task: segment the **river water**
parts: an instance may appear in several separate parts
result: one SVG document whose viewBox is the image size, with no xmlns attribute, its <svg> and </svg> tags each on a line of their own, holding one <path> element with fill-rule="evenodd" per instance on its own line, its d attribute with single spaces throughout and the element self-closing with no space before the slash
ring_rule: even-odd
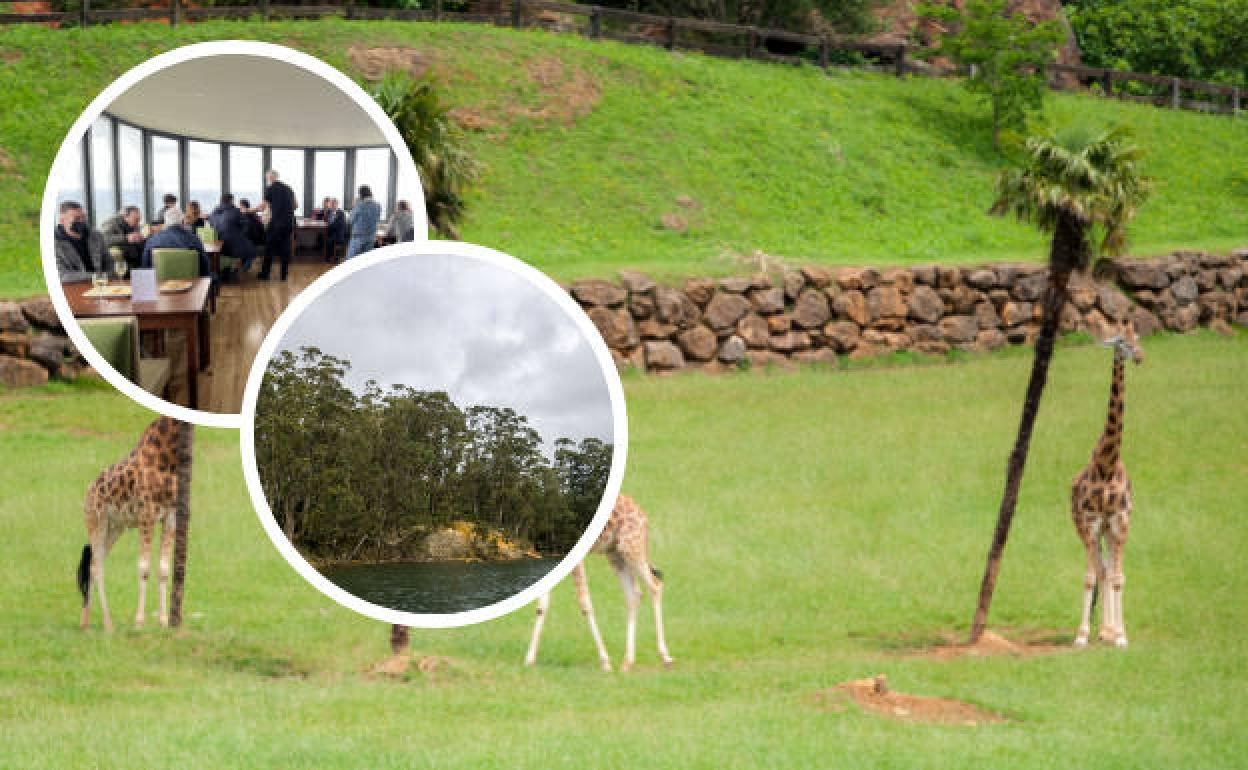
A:
<svg viewBox="0 0 1248 770">
<path fill-rule="evenodd" d="M 507 598 L 535 583 L 558 563 L 558 559 L 522 559 L 510 561 L 476 562 L 428 562 L 338 566 L 320 570 L 326 578 L 351 594 L 377 605 L 401 611 L 425 614 L 455 613 L 487 606 Z"/>
</svg>

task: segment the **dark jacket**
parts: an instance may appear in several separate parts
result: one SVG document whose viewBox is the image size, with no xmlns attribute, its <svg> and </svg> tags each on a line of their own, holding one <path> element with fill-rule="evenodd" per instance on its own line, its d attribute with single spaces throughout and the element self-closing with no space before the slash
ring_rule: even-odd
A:
<svg viewBox="0 0 1248 770">
<path fill-rule="evenodd" d="M 110 271 L 112 267 L 111 259 L 108 254 L 103 237 L 94 230 L 88 230 L 85 239 L 88 257 L 92 260 L 92 265 L 87 265 L 78 249 L 79 240 L 73 238 L 58 224 L 55 235 L 55 248 L 58 272 L 62 283 L 89 281 L 92 277 L 93 269 Z"/>
<path fill-rule="evenodd" d="M 193 249 L 198 253 L 200 268 L 199 272 L 200 276 L 211 276 L 211 264 L 204 250 L 203 245 L 198 236 L 183 226 L 170 226 L 164 228 L 159 232 L 151 236 L 146 242 L 141 261 L 141 268 L 153 268 L 153 261 L 152 250 L 160 248 Z"/>
<path fill-rule="evenodd" d="M 254 211 L 243 213 L 240 209 L 240 217 L 246 237 L 253 244 L 257 246 L 265 244 L 266 238 L 265 227 L 260 217 Z"/>
<path fill-rule="evenodd" d="M 345 212 L 341 209 L 335 209 L 324 211 L 324 218 L 327 223 L 327 236 L 331 243 L 345 243 L 347 239 L 347 221 Z"/>
<path fill-rule="evenodd" d="M 99 229 L 107 248 L 117 247 L 121 249 L 127 262 L 132 266 L 137 266 L 141 258 L 143 246 L 142 242 L 132 244 L 127 238 L 131 233 L 140 232 L 139 227 L 132 227 L 126 223 L 122 214 L 118 214 L 104 221 Z"/>
<path fill-rule="evenodd" d="M 256 255 L 256 250 L 246 231 L 246 225 L 241 211 L 235 206 L 231 205 L 218 205 L 209 216 L 209 220 L 223 244 L 222 254 L 246 260 L 252 260 Z"/>
</svg>

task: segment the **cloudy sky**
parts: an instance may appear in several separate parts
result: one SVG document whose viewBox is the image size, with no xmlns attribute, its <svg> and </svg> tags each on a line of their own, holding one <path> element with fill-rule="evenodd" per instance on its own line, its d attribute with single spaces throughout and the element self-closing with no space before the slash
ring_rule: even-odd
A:
<svg viewBox="0 0 1248 770">
<path fill-rule="evenodd" d="M 466 257 L 422 255 L 396 259 L 356 272 L 321 295 L 295 321 L 278 348 L 295 351 L 306 344 L 352 362 L 346 384 L 359 393 L 370 378 L 387 390 L 394 383 L 426 390 L 445 390 L 461 409 L 474 405 L 507 406 L 526 416 L 545 440 L 547 453 L 556 439 L 564 436 L 576 441 L 591 436 L 611 441 L 612 421 L 609 393 L 592 349 L 570 317 L 543 292 L 507 269 Z"/>
</svg>

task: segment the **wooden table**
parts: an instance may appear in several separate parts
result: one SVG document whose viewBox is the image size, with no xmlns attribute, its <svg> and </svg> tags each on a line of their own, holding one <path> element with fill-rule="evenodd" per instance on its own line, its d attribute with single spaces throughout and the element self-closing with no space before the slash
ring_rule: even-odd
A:
<svg viewBox="0 0 1248 770">
<path fill-rule="evenodd" d="M 211 289 L 211 280 L 205 276 L 193 279 L 192 288 L 182 292 L 159 294 L 155 301 L 132 302 L 130 298 L 113 298 L 102 300 L 82 296 L 93 287 L 90 282 L 64 283 L 62 288 L 74 317 L 114 317 L 134 315 L 137 319 L 140 330 L 157 330 L 180 329 L 185 333 L 187 341 L 187 371 L 190 408 L 198 409 L 198 374 L 210 366 L 210 317 L 205 311 Z M 128 282 L 113 282 L 122 286 Z"/>
<path fill-rule="evenodd" d="M 329 254 L 328 225 L 326 221 L 306 218 L 300 218 L 296 220 L 294 248 L 297 248 L 299 234 L 305 232 L 316 234 L 319 238 L 322 246 L 323 256 L 325 260 L 329 260 Z"/>
</svg>

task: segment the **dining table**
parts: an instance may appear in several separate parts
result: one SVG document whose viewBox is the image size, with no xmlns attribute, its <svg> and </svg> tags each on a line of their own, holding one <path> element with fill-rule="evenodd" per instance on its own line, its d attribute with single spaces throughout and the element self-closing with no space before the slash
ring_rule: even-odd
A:
<svg viewBox="0 0 1248 770">
<path fill-rule="evenodd" d="M 328 262 L 329 256 L 329 248 L 328 225 L 325 221 L 311 218 L 300 218 L 296 220 L 295 237 L 294 245 L 297 249 L 298 243 L 298 236 L 303 233 L 310 233 L 316 235 L 321 245 L 323 258 Z"/>
<path fill-rule="evenodd" d="M 126 296 L 101 299 L 85 296 L 93 287 L 91 282 L 74 282 L 61 284 L 72 314 L 78 318 L 135 316 L 140 330 L 183 330 L 187 341 L 187 372 L 189 405 L 191 409 L 199 409 L 198 381 L 200 372 L 210 368 L 210 316 L 206 311 L 212 288 L 211 278 L 197 277 L 191 281 L 191 288 L 180 291 L 160 292 L 155 300 L 137 302 Z M 128 281 L 111 281 L 109 286 L 129 286 Z"/>
</svg>

